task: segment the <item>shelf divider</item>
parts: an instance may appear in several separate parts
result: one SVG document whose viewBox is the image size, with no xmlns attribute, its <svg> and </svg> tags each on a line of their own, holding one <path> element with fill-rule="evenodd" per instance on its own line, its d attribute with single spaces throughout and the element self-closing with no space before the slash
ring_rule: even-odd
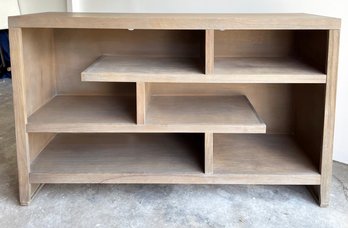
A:
<svg viewBox="0 0 348 228">
<path fill-rule="evenodd" d="M 213 74 L 214 72 L 214 30 L 210 29 L 209 29 L 205 31 L 205 74 Z"/>
<path fill-rule="evenodd" d="M 137 82 L 136 85 L 136 100 L 137 124 L 145 124 L 146 114 L 147 107 L 151 97 L 150 90 L 150 83 L 141 82 Z"/>
<path fill-rule="evenodd" d="M 213 133 L 207 132 L 205 134 L 205 174 L 213 174 Z"/>
</svg>

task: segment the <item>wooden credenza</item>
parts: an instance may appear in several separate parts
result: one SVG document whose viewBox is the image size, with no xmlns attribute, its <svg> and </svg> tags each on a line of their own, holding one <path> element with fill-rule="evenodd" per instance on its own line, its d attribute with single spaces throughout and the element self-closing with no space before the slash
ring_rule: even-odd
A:
<svg viewBox="0 0 348 228">
<path fill-rule="evenodd" d="M 332 153 L 340 19 L 304 14 L 91 14 L 69 13 L 44 13 L 12 17 L 9 19 L 19 177 L 20 203 L 26 206 L 44 183 L 133 183 L 156 184 L 244 184 L 305 185 L 319 200 L 321 206 L 328 206 L 330 183 L 332 172 Z"/>
</svg>

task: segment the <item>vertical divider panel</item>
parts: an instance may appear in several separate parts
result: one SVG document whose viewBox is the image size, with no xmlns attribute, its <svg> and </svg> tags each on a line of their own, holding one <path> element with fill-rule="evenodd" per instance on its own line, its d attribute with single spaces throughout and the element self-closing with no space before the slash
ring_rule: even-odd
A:
<svg viewBox="0 0 348 228">
<path fill-rule="evenodd" d="M 213 74 L 214 72 L 214 30 L 210 29 L 205 31 L 205 74 Z"/>
<path fill-rule="evenodd" d="M 205 170 L 205 174 L 213 174 L 213 138 L 214 134 L 209 132 L 206 132 L 205 135 L 205 166 L 204 164 Z"/>
<path fill-rule="evenodd" d="M 145 124 L 146 117 L 146 113 L 148 105 L 150 101 L 151 96 L 150 85 L 151 87 L 150 83 L 140 82 L 136 82 L 136 118 L 137 124 Z"/>
</svg>

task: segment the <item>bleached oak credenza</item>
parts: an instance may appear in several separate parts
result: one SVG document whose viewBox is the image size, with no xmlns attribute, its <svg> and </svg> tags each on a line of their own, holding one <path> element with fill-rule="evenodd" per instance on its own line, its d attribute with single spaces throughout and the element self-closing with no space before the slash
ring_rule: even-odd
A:
<svg viewBox="0 0 348 228">
<path fill-rule="evenodd" d="M 335 101 L 340 19 L 304 14 L 115 14 L 43 13 L 9 18 L 19 178 L 20 203 L 26 206 L 44 183 L 126 183 L 163 184 L 246 184 L 306 185 L 319 200 L 321 206 L 328 206 L 330 183 L 332 172 L 332 149 L 335 109 Z"/>
</svg>

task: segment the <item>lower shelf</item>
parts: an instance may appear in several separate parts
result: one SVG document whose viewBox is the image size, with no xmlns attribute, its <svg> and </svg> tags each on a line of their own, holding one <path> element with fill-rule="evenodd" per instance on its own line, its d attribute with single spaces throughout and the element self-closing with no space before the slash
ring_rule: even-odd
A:
<svg viewBox="0 0 348 228">
<path fill-rule="evenodd" d="M 264 184 L 293 185 L 320 185 L 320 175 L 315 167 L 290 138 L 286 136 L 216 134 L 214 138 L 214 174 L 204 174 L 204 139 L 203 134 L 152 134 L 142 133 L 134 134 L 58 134 L 31 164 L 30 183 L 125 183 L 178 184 Z"/>
<path fill-rule="evenodd" d="M 188 174 L 201 173 L 203 169 L 203 151 L 198 147 L 204 143 L 202 141 L 199 145 L 199 135 L 179 134 L 70 134 L 59 134 L 40 154 L 33 162 L 31 166 L 31 176 L 49 175 L 54 179 L 55 175 L 66 175 L 67 178 L 72 175 L 93 174 L 129 174 L 133 175 L 150 174 Z M 192 139 L 193 136 L 198 138 Z"/>
<path fill-rule="evenodd" d="M 214 134 L 214 174 L 221 175 L 238 175 L 240 174 L 253 176 L 260 179 L 260 176 L 273 176 L 275 175 L 282 176 L 289 181 L 293 180 L 298 182 L 311 183 L 320 183 L 320 175 L 318 170 L 291 136 L 284 135 L 250 134 Z"/>
</svg>

